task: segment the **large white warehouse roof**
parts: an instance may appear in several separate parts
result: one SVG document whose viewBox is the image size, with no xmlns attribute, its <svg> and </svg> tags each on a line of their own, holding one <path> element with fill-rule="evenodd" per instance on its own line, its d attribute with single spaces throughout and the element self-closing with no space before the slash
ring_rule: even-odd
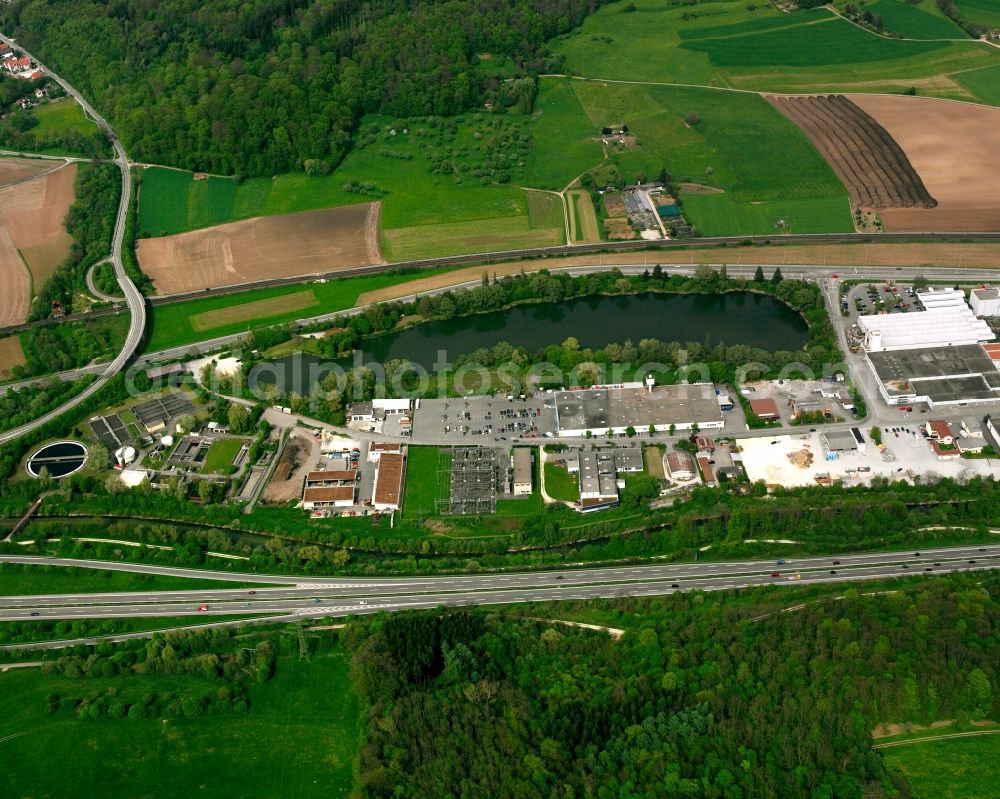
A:
<svg viewBox="0 0 1000 799">
<path fill-rule="evenodd" d="M 865 336 L 865 349 L 871 352 L 975 344 L 996 339 L 995 335 L 985 321 L 978 319 L 966 303 L 962 293 L 953 289 L 941 289 L 917 294 L 927 310 L 917 312 L 859 316 L 858 323 Z"/>
</svg>

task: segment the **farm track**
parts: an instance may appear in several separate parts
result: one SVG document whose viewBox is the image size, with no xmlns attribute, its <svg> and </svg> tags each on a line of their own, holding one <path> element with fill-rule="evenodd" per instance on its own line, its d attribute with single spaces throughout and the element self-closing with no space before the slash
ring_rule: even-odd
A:
<svg viewBox="0 0 1000 799">
<path fill-rule="evenodd" d="M 855 206 L 876 209 L 899 208 L 933 208 L 937 204 L 898 143 L 876 120 L 843 95 L 831 95 L 806 97 L 769 95 L 764 98 L 803 131 L 818 149 L 844 184 Z"/>
</svg>

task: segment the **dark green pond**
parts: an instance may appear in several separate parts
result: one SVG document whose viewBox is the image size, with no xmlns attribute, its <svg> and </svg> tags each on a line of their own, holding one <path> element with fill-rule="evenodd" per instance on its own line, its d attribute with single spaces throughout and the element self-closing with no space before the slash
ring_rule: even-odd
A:
<svg viewBox="0 0 1000 799">
<path fill-rule="evenodd" d="M 444 359 L 453 362 L 458 357 L 503 341 L 533 352 L 575 336 L 581 347 L 598 348 L 608 344 L 652 338 L 667 342 L 703 342 L 747 345 L 771 351 L 800 349 L 807 341 L 807 324 L 794 310 L 769 296 L 750 292 L 736 292 L 722 295 L 668 294 L 653 293 L 619 296 L 589 296 L 556 303 L 526 303 L 505 310 L 453 319 L 425 322 L 400 331 L 369 338 L 363 344 L 363 363 L 382 363 L 394 359 L 409 360 L 429 370 Z M 275 361 L 274 368 L 280 373 L 298 355 Z M 348 368 L 356 362 L 353 357 L 341 363 Z M 261 384 L 274 382 L 262 373 Z"/>
</svg>

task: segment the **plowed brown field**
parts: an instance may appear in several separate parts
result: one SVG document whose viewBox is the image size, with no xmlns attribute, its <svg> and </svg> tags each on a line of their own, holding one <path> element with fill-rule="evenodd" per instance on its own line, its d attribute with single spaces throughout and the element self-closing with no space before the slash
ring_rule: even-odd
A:
<svg viewBox="0 0 1000 799">
<path fill-rule="evenodd" d="M 855 206 L 867 209 L 912 208 L 933 208 L 936 204 L 935 199 L 925 186 L 906 154 L 890 133 L 862 108 L 842 95 L 821 96 L 768 96 L 767 100 L 805 132 L 844 184 Z"/>
<path fill-rule="evenodd" d="M 916 208 L 889 209 L 881 212 L 886 229 L 893 231 L 1000 231 L 1000 192 L 998 185 L 1000 166 L 1000 108 L 929 98 L 905 96 L 852 95 L 851 100 L 879 122 L 902 148 L 938 205 L 932 209 Z"/>
<path fill-rule="evenodd" d="M 69 165 L 29 181 L 0 188 L 0 326 L 24 322 L 30 306 L 32 283 L 38 288 L 68 255 L 71 239 L 63 225 L 63 220 L 73 200 L 73 187 L 76 165 Z"/>
<path fill-rule="evenodd" d="M 142 269 L 152 280 L 159 294 L 171 294 L 282 277 L 333 271 L 384 262 L 379 247 L 380 202 L 251 219 L 181 234 L 139 241 L 137 251 Z"/>
<path fill-rule="evenodd" d="M 0 187 L 31 178 L 35 177 L 58 166 L 60 162 L 51 160 L 12 157 L 8 158 L 0 158 Z"/>
</svg>

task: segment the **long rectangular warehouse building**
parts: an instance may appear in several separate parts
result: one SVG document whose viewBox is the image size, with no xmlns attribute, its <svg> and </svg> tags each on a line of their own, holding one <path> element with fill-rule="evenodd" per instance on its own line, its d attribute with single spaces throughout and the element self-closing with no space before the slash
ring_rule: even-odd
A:
<svg viewBox="0 0 1000 799">
<path fill-rule="evenodd" d="M 926 310 L 917 312 L 868 315 L 858 317 L 858 324 L 864 335 L 864 347 L 867 352 L 875 352 L 955 346 L 974 345 L 996 339 L 995 335 L 985 321 L 976 317 L 972 310 L 966 303 L 963 292 L 948 288 L 916 292 Z"/>
<path fill-rule="evenodd" d="M 628 383 L 619 385 L 557 392 L 555 396 L 558 436 L 563 437 L 585 437 L 588 432 L 593 436 L 605 435 L 609 429 L 616 435 L 624 434 L 630 426 L 640 433 L 648 431 L 651 425 L 658 431 L 668 431 L 671 426 L 680 431 L 689 430 L 695 425 L 702 430 L 724 428 L 724 421 L 714 385 L 709 383 L 654 386 L 649 384 Z"/>
</svg>

